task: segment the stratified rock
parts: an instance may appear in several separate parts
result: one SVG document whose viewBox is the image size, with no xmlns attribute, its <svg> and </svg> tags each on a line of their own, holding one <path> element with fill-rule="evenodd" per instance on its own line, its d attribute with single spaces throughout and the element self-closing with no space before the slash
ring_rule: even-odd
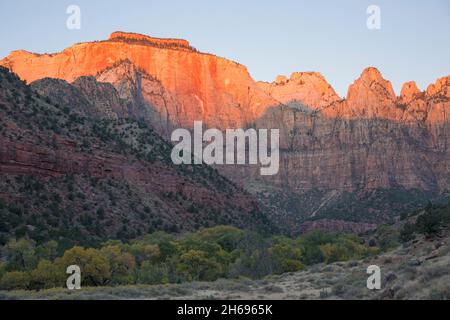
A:
<svg viewBox="0 0 450 320">
<path fill-rule="evenodd" d="M 406 104 L 408 104 L 414 99 L 421 93 L 416 84 L 414 81 L 410 81 L 405 83 L 402 87 L 399 99 L 401 103 Z"/>
<path fill-rule="evenodd" d="M 258 86 L 275 99 L 286 105 L 288 105 L 307 110 L 318 110 L 340 100 L 340 98 L 320 73 L 314 72 L 296 72 L 291 75 L 290 79 L 288 79 L 284 76 L 278 76 L 274 83 L 258 82 Z"/>
<path fill-rule="evenodd" d="M 397 120 L 401 118 L 402 110 L 396 106 L 396 97 L 390 82 L 384 79 L 379 71 L 376 68 L 370 67 L 364 70 L 359 78 L 349 87 L 346 100 L 331 107 L 324 111 L 327 116 L 332 117 L 359 118 L 373 119 L 374 118 L 382 118 L 392 120 Z"/>
<path fill-rule="evenodd" d="M 194 120 L 203 120 L 207 125 L 220 128 L 241 127 L 252 122 L 263 114 L 267 108 L 279 103 L 263 92 L 255 83 L 244 66 L 232 61 L 209 54 L 200 53 L 190 46 L 186 40 L 160 39 L 130 33 L 116 32 L 106 41 L 77 44 L 57 54 L 35 54 L 24 51 L 14 51 L 6 58 L 0 61 L 0 65 L 8 67 L 29 83 L 47 77 L 63 79 L 71 83 L 81 76 L 96 76 L 101 72 L 125 60 L 129 60 L 140 71 L 151 77 L 149 81 L 140 84 L 144 101 L 152 106 L 172 123 L 189 127 L 193 125 Z M 108 81 L 116 84 L 123 80 L 110 75 Z M 104 75 L 101 80 L 107 79 Z M 160 92 L 163 87 L 164 93 Z"/>
</svg>

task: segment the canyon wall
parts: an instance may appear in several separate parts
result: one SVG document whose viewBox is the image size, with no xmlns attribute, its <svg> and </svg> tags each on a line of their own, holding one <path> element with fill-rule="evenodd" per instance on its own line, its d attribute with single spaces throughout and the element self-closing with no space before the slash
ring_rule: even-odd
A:
<svg viewBox="0 0 450 320">
<path fill-rule="evenodd" d="M 276 128 L 281 130 L 281 161 L 279 174 L 262 181 L 299 192 L 315 188 L 352 191 L 382 188 L 402 188 L 448 192 L 450 186 L 449 123 L 450 101 L 450 77 L 441 78 L 421 93 L 413 81 L 405 84 L 398 98 L 389 83 L 376 68 L 367 68 L 349 88 L 346 99 L 339 97 L 323 76 L 315 72 L 294 72 L 290 77 L 280 76 L 272 83 L 254 82 L 245 67 L 235 62 L 209 54 L 197 52 L 187 41 L 172 39 L 163 40 L 142 35 L 118 32 L 105 41 L 77 44 L 57 54 L 35 54 L 24 51 L 17 51 L 0 61 L 0 65 L 8 67 L 29 83 L 47 77 L 63 79 L 76 85 L 79 77 L 90 76 L 113 85 L 126 106 L 122 111 L 114 107 L 107 112 L 112 117 L 129 117 L 145 119 L 163 136 L 168 137 L 174 127 L 192 127 L 193 120 L 203 120 L 207 126 L 222 128 L 255 126 L 259 128 Z M 239 182 L 261 178 L 257 169 L 244 167 L 222 168 L 226 174 Z M 82 90 L 89 90 L 89 86 L 84 82 L 78 85 Z"/>
</svg>

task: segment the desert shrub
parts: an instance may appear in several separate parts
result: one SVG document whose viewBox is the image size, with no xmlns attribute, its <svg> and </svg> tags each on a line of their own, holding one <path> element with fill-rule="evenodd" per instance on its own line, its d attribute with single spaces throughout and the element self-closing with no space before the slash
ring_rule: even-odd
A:
<svg viewBox="0 0 450 320">
<path fill-rule="evenodd" d="M 434 288 L 431 290 L 429 298 L 433 300 L 449 300 L 450 298 L 450 285 L 446 283 L 441 285 L 436 288 Z"/>
<path fill-rule="evenodd" d="M 433 237 L 439 234 L 442 229 L 447 228 L 450 224 L 450 205 L 445 206 L 428 206 L 423 214 L 418 217 L 416 223 L 416 228 L 418 232 L 423 234 L 428 237 Z"/>
<path fill-rule="evenodd" d="M 443 222 L 440 216 L 437 212 L 433 211 L 429 211 L 421 215 L 417 218 L 416 227 L 419 232 L 427 236 L 434 236 L 438 234 L 441 230 L 443 226 Z"/>
<path fill-rule="evenodd" d="M 449 270 L 448 265 L 437 265 L 433 266 L 427 267 L 422 270 L 421 275 L 420 281 L 423 283 L 427 283 L 431 281 L 447 275 L 449 275 L 450 271 Z"/>
<path fill-rule="evenodd" d="M 377 228 L 376 232 L 376 236 L 378 240 L 379 246 L 382 251 L 386 251 L 397 247 L 400 245 L 399 240 L 399 231 L 391 226 L 387 225 L 382 225 Z"/>
<path fill-rule="evenodd" d="M 322 251 L 320 250 L 320 246 L 323 245 L 328 244 L 333 242 L 333 237 L 331 234 L 327 234 L 321 231 L 314 231 L 307 234 L 300 238 L 299 243 L 302 249 L 303 255 L 303 260 L 305 264 L 309 265 L 324 262 L 325 258 Z"/>
<path fill-rule="evenodd" d="M 409 223 L 406 223 L 402 228 L 400 232 L 400 241 L 403 243 L 413 240 L 415 238 L 415 234 L 416 228 L 413 224 Z"/>
</svg>

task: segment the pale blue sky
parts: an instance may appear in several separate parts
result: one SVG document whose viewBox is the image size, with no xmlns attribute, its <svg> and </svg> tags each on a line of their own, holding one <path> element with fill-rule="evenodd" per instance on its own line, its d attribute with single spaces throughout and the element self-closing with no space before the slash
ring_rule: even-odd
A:
<svg viewBox="0 0 450 320">
<path fill-rule="evenodd" d="M 136 32 L 161 37 L 175 37 L 187 39 L 199 50 L 216 54 L 239 62 L 247 66 L 255 80 L 272 81 L 278 73 L 288 75 L 295 71 L 317 71 L 322 73 L 341 96 L 345 95 L 349 84 L 354 81 L 366 66 L 378 67 L 385 77 L 393 82 L 394 88 L 398 94 L 403 81 L 416 80 L 421 90 L 438 78 L 450 74 L 450 0 L 411 1 L 403 0 L 331 0 L 301 1 L 227 0 L 166 0 L 162 1 L 136 0 L 38 0 L 0 0 L 0 57 L 7 56 L 11 50 L 22 49 L 41 53 L 59 51 L 77 42 L 105 39 L 112 32 L 118 30 Z M 80 5 L 82 16 L 81 30 L 70 31 L 66 27 L 66 7 L 71 4 Z M 368 30 L 366 26 L 366 9 L 371 3 L 381 7 L 381 30 Z"/>
</svg>

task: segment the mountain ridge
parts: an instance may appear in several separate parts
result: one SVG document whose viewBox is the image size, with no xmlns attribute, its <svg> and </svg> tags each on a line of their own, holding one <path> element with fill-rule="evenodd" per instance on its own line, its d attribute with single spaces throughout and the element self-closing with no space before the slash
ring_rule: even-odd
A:
<svg viewBox="0 0 450 320">
<path fill-rule="evenodd" d="M 206 126 L 220 129 L 233 128 L 272 128 L 280 130 L 280 173 L 269 179 L 261 178 L 252 167 L 222 167 L 217 169 L 240 185 L 263 184 L 276 192 L 262 199 L 294 199 L 293 204 L 303 199 L 313 203 L 288 208 L 283 218 L 300 217 L 330 218 L 330 213 L 339 207 L 339 215 L 345 215 L 346 210 L 362 215 L 373 223 L 371 215 L 387 220 L 387 211 L 398 212 L 401 202 L 412 204 L 417 200 L 448 193 L 450 189 L 450 125 L 448 115 L 450 111 L 450 76 L 440 78 L 421 92 L 413 83 L 407 82 L 398 97 L 390 84 L 375 67 L 366 68 L 352 84 L 346 98 L 340 98 L 323 76 L 316 72 L 295 72 L 288 78 L 281 75 L 273 83 L 255 82 L 244 65 L 223 58 L 178 47 L 188 43 L 172 39 L 176 46 L 144 45 L 139 42 L 161 41 L 147 36 L 119 33 L 115 39 L 76 45 L 56 54 L 41 56 L 17 52 L 0 61 L 32 85 L 39 79 L 50 77 L 62 79 L 71 84 L 81 77 L 94 77 L 98 83 L 106 82 L 113 86 L 124 103 L 122 112 L 106 112 L 113 117 L 138 119 L 147 123 L 166 139 L 175 127 L 192 128 L 193 122 L 201 120 Z M 382 200 L 391 198 L 385 192 L 400 196 L 386 207 Z M 82 88 L 89 89 L 87 81 L 81 81 Z M 315 202 L 328 204 L 319 207 Z"/>
<path fill-rule="evenodd" d="M 161 74 L 160 70 L 150 65 L 160 51 L 169 56 L 175 56 L 171 52 L 192 48 L 187 40 L 166 38 L 156 38 L 141 34 L 117 31 L 112 33 L 107 40 L 81 43 L 68 48 L 61 52 L 41 55 L 22 50 L 13 52 L 0 61 L 0 65 L 6 66 L 15 72 L 23 79 L 30 82 L 46 77 L 61 78 L 70 82 L 81 76 L 92 76 L 110 67 L 114 64 L 126 59 L 130 61 L 139 69 L 158 78 L 169 92 L 176 95 L 178 104 L 200 105 L 200 110 L 189 110 L 199 118 L 208 116 L 208 105 L 212 105 L 217 109 L 217 103 L 223 106 L 239 104 L 243 104 L 246 95 L 239 91 L 234 93 L 235 88 L 229 88 L 230 82 L 235 81 L 244 81 L 241 86 L 245 87 L 245 82 L 249 83 L 247 100 L 250 93 L 259 97 L 257 102 L 253 103 L 246 100 L 247 107 L 244 113 L 254 109 L 247 115 L 238 116 L 231 110 L 227 110 L 234 119 L 240 118 L 234 125 L 242 126 L 253 121 L 269 108 L 278 104 L 289 104 L 288 97 L 295 99 L 297 95 L 302 95 L 298 102 L 314 109 L 326 107 L 341 100 L 332 87 L 320 73 L 314 72 L 294 72 L 287 81 L 282 81 L 283 76 L 278 77 L 279 82 L 257 82 L 252 79 L 246 67 L 234 61 L 212 55 L 211 58 L 220 63 L 212 70 L 211 61 L 199 63 L 204 64 L 209 64 L 209 73 L 227 69 L 226 64 L 231 63 L 241 69 L 239 78 L 225 77 L 219 77 L 219 82 L 223 82 L 224 86 L 208 80 L 200 78 L 200 86 L 194 82 L 189 81 L 184 85 L 174 87 L 170 76 Z M 365 85 L 370 90 L 370 83 L 380 84 L 379 89 L 387 93 L 387 97 L 393 100 L 396 96 L 389 81 L 384 80 L 380 72 L 374 67 L 369 67 L 362 71 L 361 77 L 350 86 L 345 100 L 353 115 L 361 114 L 361 104 L 358 97 L 357 83 L 371 82 Z M 235 95 L 233 102 L 221 99 L 215 101 L 205 92 L 204 81 L 211 82 L 207 85 L 212 86 L 219 92 L 224 90 Z M 293 88 L 294 92 L 285 91 L 278 93 L 281 88 L 269 89 L 274 84 L 278 85 L 296 82 L 310 83 L 313 87 L 302 94 L 299 86 Z M 173 70 L 179 70 L 187 60 L 194 56 L 211 55 L 195 50 L 189 51 L 183 61 L 173 66 Z M 439 79 L 428 86 L 426 92 L 430 93 L 435 87 L 439 88 L 448 80 L 448 76 Z M 175 123 L 180 122 L 183 127 L 192 119 L 168 119 Z M 156 46 L 148 51 L 139 45 L 140 41 Z M 183 91 L 193 90 L 180 100 L 178 96 Z M 40 58 L 48 61 L 42 61 L 47 67 L 39 71 Z M 26 67 L 27 63 L 34 63 L 33 71 Z M 190 69 L 188 73 L 192 76 L 200 73 Z M 376 95 L 365 102 L 373 103 Z M 115 44 L 118 55 L 111 51 Z M 224 126 L 233 122 L 222 120 Z M 97 60 L 92 65 L 86 59 Z M 70 66 L 74 63 L 78 65 L 77 70 Z M 189 62 L 188 68 L 197 68 Z M 143 59 L 144 55 L 149 57 L 148 62 Z M 56 64 L 59 68 L 55 69 L 47 65 L 52 66 Z M 96 57 L 94 53 L 99 53 L 100 59 Z M 379 116 L 387 116 L 381 111 Z M 158 63 L 166 64 L 162 59 Z M 145 51 L 141 56 L 139 50 Z M 121 47 L 127 43 L 127 48 Z M 267 94 L 261 94 L 260 89 Z M 176 107 L 171 107 L 179 111 Z"/>
</svg>

